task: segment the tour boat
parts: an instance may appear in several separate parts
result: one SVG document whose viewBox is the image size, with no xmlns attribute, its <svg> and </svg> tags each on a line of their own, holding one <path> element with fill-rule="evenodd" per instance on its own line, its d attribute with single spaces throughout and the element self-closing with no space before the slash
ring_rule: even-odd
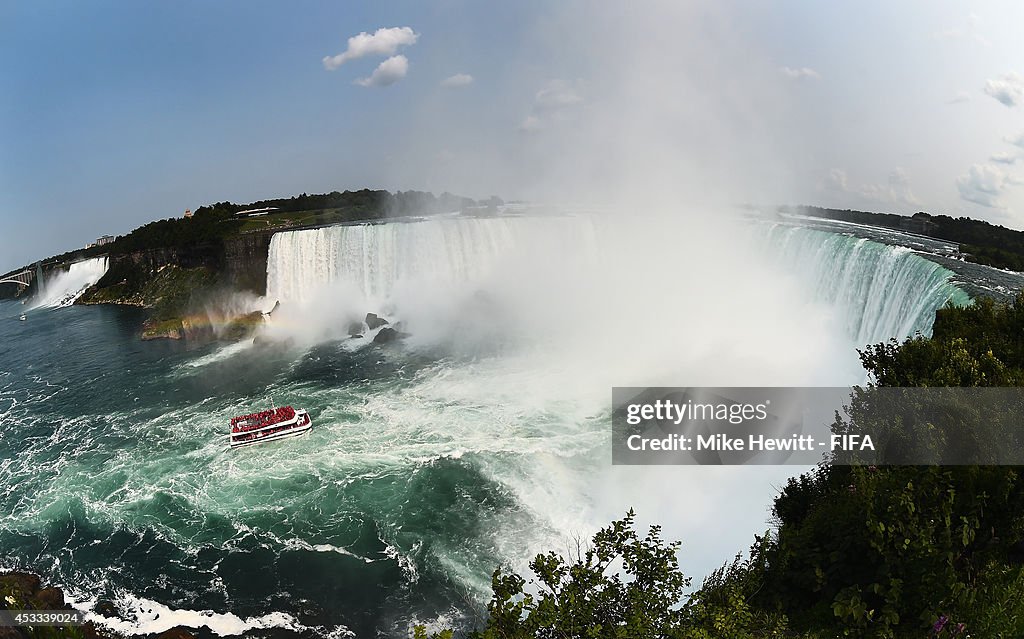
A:
<svg viewBox="0 0 1024 639">
<path fill-rule="evenodd" d="M 306 411 L 301 409 L 297 410 L 290 406 L 285 406 L 246 415 L 238 416 L 231 419 L 230 447 L 233 448 L 269 442 L 302 435 L 310 431 L 311 425 L 311 419 Z"/>
<path fill-rule="evenodd" d="M 26 321 L 27 319 L 26 315 L 25 314 L 21 314 L 19 318 L 21 322 L 22 321 Z"/>
</svg>

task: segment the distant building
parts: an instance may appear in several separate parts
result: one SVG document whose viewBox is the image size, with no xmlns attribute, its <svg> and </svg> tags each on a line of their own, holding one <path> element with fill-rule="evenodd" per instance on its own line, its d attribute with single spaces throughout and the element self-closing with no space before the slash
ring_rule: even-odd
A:
<svg viewBox="0 0 1024 639">
<path fill-rule="evenodd" d="M 239 211 L 234 214 L 237 216 L 243 216 L 254 217 L 259 216 L 266 215 L 274 211 L 278 210 L 278 207 L 267 207 L 263 208 L 250 209 Z"/>
<path fill-rule="evenodd" d="M 184 213 L 184 218 L 191 218 L 193 215 L 191 209 L 186 209 Z"/>
<path fill-rule="evenodd" d="M 100 246 L 112 243 L 116 237 L 108 235 L 100 236 L 96 241 L 94 245 L 96 246 Z"/>
</svg>

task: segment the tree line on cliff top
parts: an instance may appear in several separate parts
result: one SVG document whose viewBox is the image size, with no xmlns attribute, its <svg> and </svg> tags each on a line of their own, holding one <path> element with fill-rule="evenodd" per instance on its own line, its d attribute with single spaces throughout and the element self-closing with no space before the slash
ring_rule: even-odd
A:
<svg viewBox="0 0 1024 639">
<path fill-rule="evenodd" d="M 303 194 L 290 197 L 262 200 L 246 204 L 238 204 L 226 201 L 198 207 L 191 218 L 177 217 L 153 221 L 143 225 L 105 245 L 71 251 L 44 260 L 44 264 L 72 261 L 100 255 L 120 255 L 151 249 L 175 249 L 203 247 L 215 249 L 222 245 L 224 239 L 240 233 L 247 218 L 237 214 L 245 210 L 273 208 L 272 214 L 330 211 L 329 220 L 321 216 L 314 220 L 338 223 L 463 211 L 480 203 L 475 200 L 445 192 L 440 195 L 415 190 L 392 192 L 382 190 L 361 189 L 356 191 L 333 192 L 324 194 Z M 487 203 L 501 203 L 499 199 L 492 197 Z"/>
<path fill-rule="evenodd" d="M 109 248 L 112 253 L 124 253 L 153 248 L 175 248 L 205 243 L 216 243 L 239 232 L 246 218 L 237 214 L 247 210 L 273 208 L 272 214 L 291 213 L 332 209 L 332 222 L 346 222 L 458 211 L 476 204 L 474 200 L 445 193 L 439 196 L 428 192 L 410 191 L 392 193 L 382 190 L 361 190 L 309 195 L 304 193 L 293 197 L 263 200 L 246 204 L 237 204 L 225 201 L 198 208 L 191 218 L 172 218 L 149 223 L 116 240 Z"/>
</svg>

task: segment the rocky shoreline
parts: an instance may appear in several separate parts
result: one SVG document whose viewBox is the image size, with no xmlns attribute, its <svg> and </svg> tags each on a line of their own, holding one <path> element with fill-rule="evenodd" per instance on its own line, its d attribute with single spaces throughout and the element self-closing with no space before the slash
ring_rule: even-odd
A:
<svg viewBox="0 0 1024 639">
<path fill-rule="evenodd" d="M 53 586 L 44 586 L 41 577 L 27 572 L 0 572 L 0 610 L 52 611 L 59 610 L 76 610 L 66 601 L 63 589 Z M 132 639 L 136 637 L 150 639 L 195 639 L 191 629 L 179 626 L 174 627 L 158 634 L 148 635 L 137 635 L 130 638 L 96 624 L 88 620 L 82 626 L 46 627 L 0 626 L 0 639 Z M 97 604 L 96 614 L 113 615 L 113 605 Z"/>
<path fill-rule="evenodd" d="M 166 319 L 148 319 L 143 324 L 141 337 L 143 341 L 158 339 L 213 341 L 211 340 L 239 341 L 253 336 L 264 322 L 264 313 L 260 311 L 253 311 L 243 315 L 217 318 L 190 316 Z"/>
</svg>

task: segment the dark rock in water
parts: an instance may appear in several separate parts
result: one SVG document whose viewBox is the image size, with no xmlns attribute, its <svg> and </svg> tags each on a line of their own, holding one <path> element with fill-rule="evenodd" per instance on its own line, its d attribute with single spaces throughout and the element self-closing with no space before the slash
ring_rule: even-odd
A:
<svg viewBox="0 0 1024 639">
<path fill-rule="evenodd" d="M 215 334 L 212 326 L 207 322 L 195 317 L 186 317 L 181 320 L 183 338 L 190 341 L 203 341 L 215 339 Z"/>
<path fill-rule="evenodd" d="M 364 335 L 362 334 L 352 334 L 351 336 L 350 334 L 350 339 L 360 339 L 364 337 Z"/>
<path fill-rule="evenodd" d="M 225 340 L 234 341 L 238 341 L 246 338 L 252 335 L 264 322 L 263 313 L 258 310 L 236 318 L 231 321 L 224 329 L 220 337 Z"/>
<path fill-rule="evenodd" d="M 360 321 L 354 321 L 349 323 L 347 330 L 348 334 L 352 337 L 361 337 L 363 332 L 364 327 L 364 323 Z"/>
<path fill-rule="evenodd" d="M 156 635 L 154 639 L 195 639 L 195 637 L 189 629 L 181 626 L 176 626 Z"/>
<path fill-rule="evenodd" d="M 110 600 L 103 600 L 98 602 L 93 608 L 93 612 L 101 616 L 108 618 L 115 618 L 119 615 L 116 607 Z"/>
<path fill-rule="evenodd" d="M 373 343 L 378 344 L 389 343 L 406 337 L 409 335 L 389 327 L 386 327 L 381 329 L 373 339 Z"/>
<path fill-rule="evenodd" d="M 175 318 L 166 320 L 147 320 L 143 325 L 143 331 L 140 338 L 145 341 L 157 339 L 168 339 L 179 340 L 184 337 L 184 328 L 180 319 Z"/>
<path fill-rule="evenodd" d="M 59 588 L 51 587 L 43 589 L 36 593 L 35 598 L 35 602 L 40 609 L 49 610 L 59 610 L 65 607 L 64 593 Z"/>
<path fill-rule="evenodd" d="M 385 318 L 380 317 L 373 313 L 367 313 L 365 320 L 365 323 L 371 331 L 377 328 L 388 324 L 389 322 Z"/>
</svg>

